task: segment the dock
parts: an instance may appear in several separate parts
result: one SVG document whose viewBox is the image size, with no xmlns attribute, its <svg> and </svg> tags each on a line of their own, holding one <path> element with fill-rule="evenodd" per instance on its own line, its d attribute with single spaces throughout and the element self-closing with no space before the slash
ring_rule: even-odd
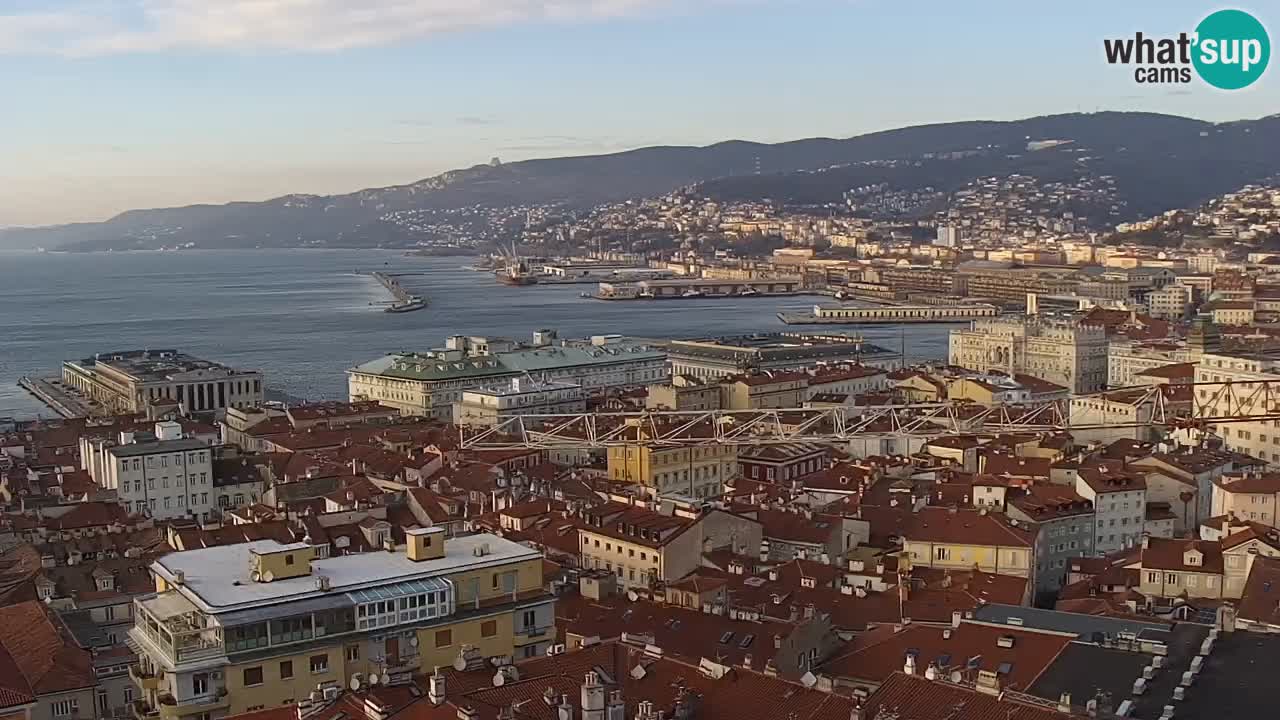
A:
<svg viewBox="0 0 1280 720">
<path fill-rule="evenodd" d="M 39 378 L 24 375 L 17 384 L 29 392 L 51 409 L 64 418 L 82 418 L 102 413 L 78 393 L 63 386 L 60 378 Z"/>
<path fill-rule="evenodd" d="M 399 275 L 376 271 L 370 274 L 389 291 L 394 299 L 389 306 L 385 308 L 385 312 L 393 313 L 408 312 L 421 309 L 427 307 L 427 302 L 425 298 L 413 295 L 403 288 L 397 279 Z"/>
<path fill-rule="evenodd" d="M 595 299 L 615 301 L 628 300 L 662 300 L 708 298 L 759 297 L 783 297 L 813 294 L 812 290 L 805 288 L 799 278 L 781 278 L 762 280 L 754 279 L 744 280 L 709 279 L 665 280 L 649 280 L 632 283 L 600 282 Z"/>
<path fill-rule="evenodd" d="M 997 316 L 1000 311 L 996 306 L 987 304 L 972 304 L 968 305 L 901 305 L 866 307 L 836 307 L 816 305 L 810 313 L 797 313 L 779 312 L 776 316 L 784 323 L 790 325 L 806 325 L 821 324 L 834 325 L 940 323 L 956 323 Z"/>
</svg>

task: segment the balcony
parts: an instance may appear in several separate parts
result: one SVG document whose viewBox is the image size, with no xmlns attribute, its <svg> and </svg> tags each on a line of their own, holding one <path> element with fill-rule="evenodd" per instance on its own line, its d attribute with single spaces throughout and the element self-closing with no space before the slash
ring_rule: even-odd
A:
<svg viewBox="0 0 1280 720">
<path fill-rule="evenodd" d="M 187 717 L 194 714 L 224 710 L 230 706 L 230 698 L 225 688 L 219 688 L 214 691 L 178 702 L 171 694 L 166 693 L 159 696 L 159 716 L 161 720 L 166 720 Z"/>
<path fill-rule="evenodd" d="M 149 672 L 143 669 L 140 664 L 134 663 L 129 666 L 129 676 L 134 685 L 145 691 L 150 690 L 156 690 L 159 685 L 160 678 L 158 674 L 153 672 Z"/>
<path fill-rule="evenodd" d="M 554 631 L 554 627 L 529 627 L 521 629 L 517 629 L 514 633 L 514 644 L 518 646 L 531 644 L 544 641 L 552 637 Z"/>
<path fill-rule="evenodd" d="M 159 716 L 159 712 L 152 706 L 144 700 L 135 700 L 128 705 L 133 720 L 158 720 Z"/>
</svg>

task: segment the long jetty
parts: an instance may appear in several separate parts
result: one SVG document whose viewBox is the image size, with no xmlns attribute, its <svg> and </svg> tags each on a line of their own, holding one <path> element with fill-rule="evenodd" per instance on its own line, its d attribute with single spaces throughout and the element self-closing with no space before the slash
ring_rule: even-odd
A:
<svg viewBox="0 0 1280 720">
<path fill-rule="evenodd" d="M 401 303 L 406 303 L 411 302 L 414 296 L 403 288 L 394 276 L 381 272 L 376 271 L 372 273 L 373 277 L 391 293 L 396 302 Z"/>
</svg>

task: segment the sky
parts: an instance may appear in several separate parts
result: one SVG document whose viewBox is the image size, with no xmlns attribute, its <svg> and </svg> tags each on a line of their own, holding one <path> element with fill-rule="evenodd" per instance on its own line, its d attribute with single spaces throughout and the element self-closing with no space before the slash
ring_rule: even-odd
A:
<svg viewBox="0 0 1280 720">
<path fill-rule="evenodd" d="M 1103 38 L 1186 32 L 1219 5 L 1171 0 L 1041 2 L 1037 0 L 368 0 L 0 0 L 0 227 L 100 220 L 126 209 L 267 198 L 290 193 L 333 193 L 406 182 L 481 162 L 609 152 L 655 144 L 703 145 L 734 138 L 770 142 L 816 136 L 841 137 L 906 125 L 973 119 L 1004 119 L 1099 109 L 1155 111 L 1223 121 L 1280 113 L 1280 69 L 1273 68 L 1246 91 L 1223 92 L 1202 85 L 1142 86 L 1128 70 L 1105 65 Z M 1253 0 L 1249 9 L 1276 35 L 1280 7 Z"/>
</svg>

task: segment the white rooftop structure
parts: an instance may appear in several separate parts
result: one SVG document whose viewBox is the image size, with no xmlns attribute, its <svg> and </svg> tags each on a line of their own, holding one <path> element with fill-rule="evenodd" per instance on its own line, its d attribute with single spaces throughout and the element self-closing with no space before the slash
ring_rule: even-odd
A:
<svg viewBox="0 0 1280 720">
<path fill-rule="evenodd" d="M 409 559 L 404 551 L 378 551 L 311 560 L 310 574 L 264 582 L 255 582 L 249 578 L 251 553 L 270 554 L 289 550 L 291 546 L 268 540 L 172 553 L 153 563 L 150 568 L 205 613 L 216 614 L 359 591 L 393 584 L 444 576 L 459 571 L 476 569 L 542 557 L 538 551 L 491 534 L 476 534 L 450 538 L 445 545 L 445 554 L 443 558 L 417 561 Z M 317 576 L 328 577 L 328 591 L 318 589 Z"/>
</svg>

